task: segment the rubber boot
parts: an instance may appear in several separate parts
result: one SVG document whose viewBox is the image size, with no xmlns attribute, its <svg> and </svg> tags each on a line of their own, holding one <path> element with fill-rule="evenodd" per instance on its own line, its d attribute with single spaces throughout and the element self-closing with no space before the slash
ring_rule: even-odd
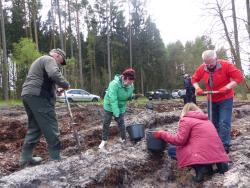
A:
<svg viewBox="0 0 250 188">
<path fill-rule="evenodd" d="M 61 160 L 60 154 L 60 150 L 54 149 L 48 149 L 49 155 L 52 160 L 57 160 L 55 161 Z"/>
<path fill-rule="evenodd" d="M 193 180 L 196 182 L 202 182 L 204 179 L 204 175 L 206 170 L 206 166 L 204 165 L 195 165 L 192 167 L 194 167 L 196 174 L 197 175 L 193 177 Z"/>
<path fill-rule="evenodd" d="M 216 165 L 219 173 L 222 174 L 223 174 L 228 171 L 228 164 L 226 163 L 217 163 Z"/>
<path fill-rule="evenodd" d="M 214 174 L 213 168 L 212 165 L 207 165 L 207 172 L 209 176 L 210 174 L 210 176 Z"/>
<path fill-rule="evenodd" d="M 23 168 L 29 166 L 33 166 L 41 164 L 41 163 L 43 159 L 40 157 L 31 157 L 32 153 L 32 151 L 23 151 L 21 155 L 21 157 L 19 161 L 19 164 L 21 168 Z"/>
<path fill-rule="evenodd" d="M 32 160 L 32 153 L 33 149 L 29 147 L 25 147 L 25 145 L 22 150 L 22 152 L 19 160 L 19 164 L 21 167 L 26 166 L 27 163 Z"/>
</svg>

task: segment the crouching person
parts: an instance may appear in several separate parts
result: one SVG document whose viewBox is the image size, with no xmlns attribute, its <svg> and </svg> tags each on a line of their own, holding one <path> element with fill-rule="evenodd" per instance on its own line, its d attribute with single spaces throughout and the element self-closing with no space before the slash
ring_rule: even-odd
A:
<svg viewBox="0 0 250 188">
<path fill-rule="evenodd" d="M 125 70 L 122 74 L 123 75 L 116 75 L 114 79 L 110 83 L 106 92 L 104 99 L 104 119 L 103 123 L 102 140 L 101 144 L 99 145 L 99 149 L 103 149 L 105 146 L 107 142 L 109 134 L 109 128 L 113 115 L 115 120 L 118 124 L 120 132 L 121 141 L 124 142 L 126 138 L 125 126 L 124 121 L 124 114 L 126 110 L 126 105 L 127 101 L 131 99 L 133 92 L 134 88 L 135 72 L 132 68 L 130 68 Z"/>
<path fill-rule="evenodd" d="M 176 157 L 179 168 L 188 167 L 193 167 L 197 175 L 194 177 L 194 181 L 199 182 L 203 181 L 205 173 L 209 173 L 211 175 L 213 172 L 212 165 L 217 164 L 218 172 L 223 173 L 228 170 L 228 164 L 229 158 L 227 154 L 224 149 L 223 145 L 213 124 L 208 120 L 208 116 L 202 112 L 200 108 L 193 103 L 187 103 L 184 107 L 181 114 L 181 118 L 179 122 L 179 126 L 177 134 L 173 135 L 166 131 L 159 130 L 154 133 L 154 137 L 162 139 L 167 142 L 176 146 Z"/>
</svg>

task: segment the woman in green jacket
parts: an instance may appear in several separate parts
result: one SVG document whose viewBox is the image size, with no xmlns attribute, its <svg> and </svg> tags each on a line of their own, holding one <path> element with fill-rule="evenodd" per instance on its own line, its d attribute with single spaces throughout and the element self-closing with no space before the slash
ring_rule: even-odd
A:
<svg viewBox="0 0 250 188">
<path fill-rule="evenodd" d="M 109 128 L 113 115 L 115 120 L 118 124 L 120 132 L 120 134 L 122 142 L 124 142 L 126 138 L 124 119 L 124 114 L 126 110 L 126 104 L 129 99 L 131 99 L 133 92 L 134 88 L 135 72 L 132 68 L 128 68 L 121 74 L 123 75 L 116 75 L 109 85 L 104 98 L 104 119 L 103 123 L 102 140 L 101 144 L 99 145 L 99 149 L 103 149 L 105 146 L 107 142 L 109 134 Z"/>
</svg>

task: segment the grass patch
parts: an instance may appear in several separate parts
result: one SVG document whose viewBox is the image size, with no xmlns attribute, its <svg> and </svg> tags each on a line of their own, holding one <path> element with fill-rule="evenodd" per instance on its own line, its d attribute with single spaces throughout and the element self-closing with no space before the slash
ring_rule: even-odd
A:
<svg viewBox="0 0 250 188">
<path fill-rule="evenodd" d="M 7 100 L 3 101 L 5 100 L 0 100 L 0 107 L 8 107 L 19 106 L 23 106 L 22 101 L 23 100 L 18 99 L 20 100 L 9 100 L 5 101 Z"/>
</svg>

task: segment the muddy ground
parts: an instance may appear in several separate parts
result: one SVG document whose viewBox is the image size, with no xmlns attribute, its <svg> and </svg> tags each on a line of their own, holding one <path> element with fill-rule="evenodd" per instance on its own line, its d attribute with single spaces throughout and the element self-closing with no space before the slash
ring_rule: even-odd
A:
<svg viewBox="0 0 250 188">
<path fill-rule="evenodd" d="M 244 176 L 245 180 L 243 182 L 229 176 L 235 174 L 242 178 L 241 172 L 245 172 L 250 169 L 250 164 L 239 160 L 245 160 L 249 161 L 250 155 L 249 151 L 250 133 L 249 102 L 235 101 L 232 134 L 232 150 L 229 155 L 232 161 L 231 170 L 233 172 L 223 178 L 223 183 L 219 174 L 212 177 L 206 177 L 206 181 L 201 184 L 196 184 L 192 181 L 193 169 L 176 169 L 176 162 L 168 157 L 166 153 L 159 155 L 152 154 L 147 150 L 145 138 L 137 143 L 129 141 L 124 144 L 118 143 L 118 129 L 113 121 L 110 130 L 110 138 L 107 150 L 104 154 L 98 151 L 97 147 L 101 140 L 102 122 L 103 111 L 102 106 L 90 104 L 86 105 L 72 104 L 71 107 L 76 124 L 76 128 L 79 133 L 82 144 L 82 152 L 84 156 L 83 160 L 78 159 L 75 140 L 70 127 L 70 118 L 67 109 L 64 104 L 59 104 L 56 109 L 60 130 L 62 146 L 62 154 L 66 159 L 56 163 L 49 160 L 45 141 L 43 137 L 33 153 L 44 158 L 43 163 L 39 166 L 23 169 L 18 166 L 18 160 L 26 130 L 27 118 L 23 107 L 1 108 L 0 113 L 0 186 L 13 187 L 101 187 L 177 187 L 183 186 L 188 187 L 206 186 L 221 187 L 228 185 L 234 186 L 235 183 L 245 185 L 244 182 L 250 182 L 249 176 Z M 143 123 L 146 129 L 159 128 L 166 129 L 174 133 L 177 129 L 180 112 L 183 105 L 181 101 L 175 100 L 167 101 L 152 101 L 150 105 L 154 110 L 149 110 L 142 106 L 135 105 L 135 103 L 129 104 L 125 119 L 127 125 L 134 122 Z M 42 180 L 37 177 L 40 173 L 44 174 L 44 168 L 46 169 L 49 179 L 45 176 Z M 61 169 L 51 178 L 51 170 L 47 170 L 51 168 Z M 204 101 L 197 104 L 206 111 L 206 105 Z M 15 177 L 20 177 L 20 173 L 24 176 L 17 181 Z M 37 174 L 28 174 L 34 169 Z M 239 164 L 244 165 L 238 170 Z M 237 161 L 241 161 L 238 165 Z"/>
</svg>

